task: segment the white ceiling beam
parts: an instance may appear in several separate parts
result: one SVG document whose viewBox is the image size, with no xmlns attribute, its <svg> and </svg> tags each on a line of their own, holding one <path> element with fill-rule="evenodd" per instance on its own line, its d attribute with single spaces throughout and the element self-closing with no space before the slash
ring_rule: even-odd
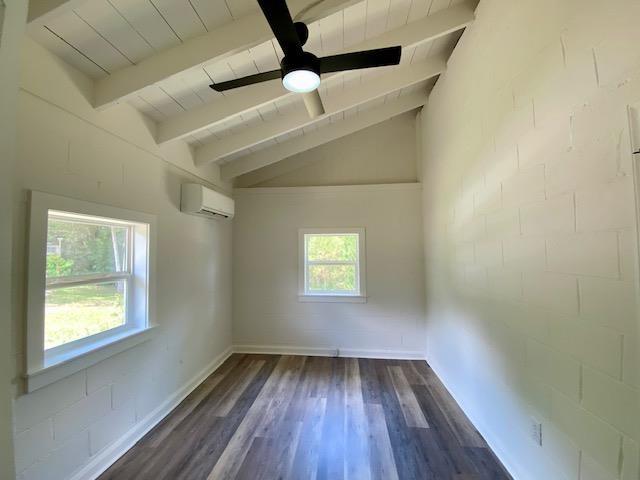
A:
<svg viewBox="0 0 640 480">
<path fill-rule="evenodd" d="M 207 33 L 186 41 L 181 44 L 156 54 L 136 64 L 123 68 L 96 82 L 94 92 L 94 107 L 98 108 L 107 106 L 148 86 L 187 70 L 210 62 L 214 62 L 272 39 L 273 35 L 261 11 L 256 11 L 239 19 L 226 24 Z M 358 0 L 326 0 L 304 14 L 304 22 L 311 22 L 321 19 L 358 2 Z M 292 0 L 289 5 L 293 16 L 310 4 L 310 0 Z"/>
<path fill-rule="evenodd" d="M 45 23 L 50 19 L 74 8 L 87 1 L 87 0 L 29 0 L 28 19 L 28 24 L 41 25 Z"/>
<path fill-rule="evenodd" d="M 331 115 L 345 111 L 390 93 L 416 84 L 441 74 L 446 68 L 446 57 L 440 57 L 430 58 L 423 62 L 393 68 L 389 72 L 372 79 L 366 79 L 363 84 L 330 97 L 324 100 L 326 115 Z M 324 116 L 311 119 L 305 109 L 298 112 L 281 117 L 243 131 L 200 146 L 195 150 L 195 163 L 201 165 L 216 161 L 240 151 L 267 141 L 279 136 L 320 121 Z"/>
<path fill-rule="evenodd" d="M 221 178 L 228 180 L 278 162 L 286 158 L 358 131 L 424 105 L 428 95 L 424 92 L 418 91 L 408 95 L 402 96 L 390 102 L 366 111 L 361 115 L 357 115 L 321 128 L 308 134 L 296 137 L 285 142 L 245 156 L 221 166 Z"/>
<path fill-rule="evenodd" d="M 183 138 L 191 134 L 205 129 L 223 121 L 230 116 L 234 116 L 272 102 L 279 101 L 293 94 L 285 90 L 279 82 L 273 81 L 251 86 L 243 91 L 243 95 L 232 95 L 176 115 L 158 124 L 156 142 L 161 143 Z M 474 21 L 474 10 L 470 5 L 461 4 L 408 24 L 374 38 L 365 41 L 350 48 L 351 51 L 382 47 L 392 45 L 400 45 L 405 49 L 424 42 L 430 41 L 464 28 Z M 322 78 L 325 84 L 339 78 L 339 74 Z"/>
</svg>

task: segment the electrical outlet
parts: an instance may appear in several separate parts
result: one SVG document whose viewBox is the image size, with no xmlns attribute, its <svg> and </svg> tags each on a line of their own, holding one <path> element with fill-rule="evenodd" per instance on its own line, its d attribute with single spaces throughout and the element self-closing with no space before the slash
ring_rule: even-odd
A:
<svg viewBox="0 0 640 480">
<path fill-rule="evenodd" d="M 538 446 L 542 446 L 542 424 L 535 418 L 531 416 L 530 423 L 530 435 L 532 439 Z"/>
</svg>

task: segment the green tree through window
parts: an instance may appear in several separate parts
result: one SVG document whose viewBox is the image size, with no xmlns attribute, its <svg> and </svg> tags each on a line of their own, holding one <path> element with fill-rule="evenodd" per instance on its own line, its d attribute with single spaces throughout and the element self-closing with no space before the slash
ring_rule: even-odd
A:
<svg viewBox="0 0 640 480">
<path fill-rule="evenodd" d="M 308 233 L 304 235 L 305 247 L 305 293 L 323 295 L 359 295 L 359 234 L 355 233 Z"/>
<path fill-rule="evenodd" d="M 48 224 L 47 244 L 57 246 L 58 252 L 48 254 L 47 266 L 51 263 L 52 268 L 47 270 L 47 277 L 87 275 L 87 274 L 121 272 L 125 270 L 126 257 L 127 227 L 104 225 L 98 225 L 87 223 L 72 222 L 56 218 L 50 218 Z M 63 261 L 65 266 L 61 270 L 55 269 L 54 265 L 62 266 Z M 51 262 L 48 257 L 52 257 Z"/>
</svg>

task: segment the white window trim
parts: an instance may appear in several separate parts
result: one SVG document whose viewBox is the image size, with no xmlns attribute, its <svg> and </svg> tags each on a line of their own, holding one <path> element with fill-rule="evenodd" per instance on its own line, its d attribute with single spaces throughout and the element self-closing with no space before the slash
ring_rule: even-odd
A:
<svg viewBox="0 0 640 480">
<path fill-rule="evenodd" d="M 32 191 L 30 205 L 27 300 L 26 379 L 27 391 L 30 392 L 77 372 L 149 339 L 155 327 L 155 260 L 157 221 L 154 215 L 69 198 L 40 192 Z M 44 322 L 46 279 L 46 249 L 49 210 L 121 220 L 135 224 L 132 234 L 131 245 L 138 255 L 132 255 L 131 285 L 142 290 L 131 294 L 143 299 L 127 306 L 127 323 L 122 326 L 44 351 Z M 121 275 L 109 275 L 106 281 Z M 78 285 L 85 283 L 82 278 L 77 280 Z M 144 281 L 137 282 L 137 277 Z"/>
<path fill-rule="evenodd" d="M 366 253 L 365 228 L 344 228 L 336 227 L 334 228 L 307 228 L 299 229 L 298 236 L 298 299 L 300 302 L 323 303 L 366 303 L 367 299 L 366 290 Z M 308 265 L 305 249 L 306 248 L 305 235 L 309 234 L 322 235 L 358 234 L 359 241 L 358 246 L 358 260 L 357 264 L 359 273 L 358 277 L 359 289 L 355 294 L 349 293 L 312 293 L 307 291 L 305 278 Z M 354 262 L 330 262 L 324 261 L 318 263 L 327 264 L 331 263 L 338 264 L 351 264 Z"/>
</svg>

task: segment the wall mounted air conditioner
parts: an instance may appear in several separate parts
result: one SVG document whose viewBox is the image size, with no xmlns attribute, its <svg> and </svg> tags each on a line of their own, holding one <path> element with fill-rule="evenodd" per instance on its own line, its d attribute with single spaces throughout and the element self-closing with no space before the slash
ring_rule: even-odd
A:
<svg viewBox="0 0 640 480">
<path fill-rule="evenodd" d="M 188 183 L 181 186 L 181 211 L 186 213 L 210 217 L 214 217 L 218 216 L 231 219 L 234 215 L 234 200 L 224 195 L 198 184 Z"/>
</svg>

